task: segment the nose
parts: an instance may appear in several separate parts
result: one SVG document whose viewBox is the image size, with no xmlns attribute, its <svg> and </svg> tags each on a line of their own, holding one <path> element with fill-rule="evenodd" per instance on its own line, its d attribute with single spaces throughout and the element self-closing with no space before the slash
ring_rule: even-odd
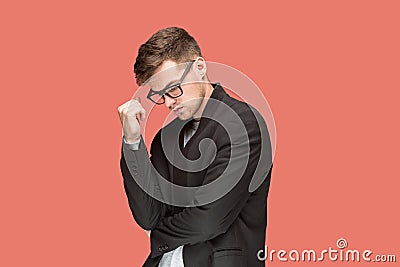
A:
<svg viewBox="0 0 400 267">
<path fill-rule="evenodd" d="M 174 105 L 176 102 L 176 98 L 172 98 L 166 95 L 164 95 L 165 103 L 166 107 L 170 109 L 172 109 L 173 106 L 171 105 Z"/>
</svg>

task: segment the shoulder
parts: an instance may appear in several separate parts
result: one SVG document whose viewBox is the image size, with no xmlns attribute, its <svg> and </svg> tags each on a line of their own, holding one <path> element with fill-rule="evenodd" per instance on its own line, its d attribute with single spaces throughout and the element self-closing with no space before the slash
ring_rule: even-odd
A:
<svg viewBox="0 0 400 267">
<path fill-rule="evenodd" d="M 250 104 L 234 98 L 226 94 L 227 95 L 223 98 L 223 102 L 231 108 L 239 117 L 244 124 L 244 125 L 249 126 L 254 126 L 258 125 L 260 127 L 266 127 L 266 126 L 265 122 L 262 116 L 258 110 Z"/>
</svg>

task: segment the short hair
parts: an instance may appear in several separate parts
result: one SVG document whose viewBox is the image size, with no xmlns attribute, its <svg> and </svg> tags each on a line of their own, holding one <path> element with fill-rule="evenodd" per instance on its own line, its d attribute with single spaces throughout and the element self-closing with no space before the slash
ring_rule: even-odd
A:
<svg viewBox="0 0 400 267">
<path fill-rule="evenodd" d="M 202 57 L 201 51 L 199 46 L 195 39 L 185 30 L 183 28 L 175 27 L 169 27 L 158 31 L 154 34 L 144 43 L 140 46 L 134 67 L 134 71 L 137 84 L 140 86 L 152 76 L 157 68 L 166 60 L 172 60 L 178 63 L 188 62 L 198 56 Z"/>
</svg>

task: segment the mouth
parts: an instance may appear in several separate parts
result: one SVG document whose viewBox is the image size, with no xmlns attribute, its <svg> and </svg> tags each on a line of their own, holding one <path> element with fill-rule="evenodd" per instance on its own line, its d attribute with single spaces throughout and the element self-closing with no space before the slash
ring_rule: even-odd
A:
<svg viewBox="0 0 400 267">
<path fill-rule="evenodd" d="M 177 106 L 179 107 L 175 107 L 173 110 L 174 113 L 180 113 L 183 109 L 183 107 L 181 106 Z"/>
</svg>

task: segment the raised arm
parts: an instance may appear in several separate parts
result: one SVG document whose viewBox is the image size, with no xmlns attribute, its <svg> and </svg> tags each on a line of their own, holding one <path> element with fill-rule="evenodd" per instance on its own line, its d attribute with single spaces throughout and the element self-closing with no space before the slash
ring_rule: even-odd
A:
<svg viewBox="0 0 400 267">
<path fill-rule="evenodd" d="M 165 204 L 151 196 L 160 196 L 157 180 L 157 172 L 151 163 L 154 157 L 149 157 L 144 141 L 140 134 L 139 118 L 144 121 L 146 115 L 145 111 L 138 100 L 132 99 L 119 107 L 118 110 L 124 133 L 124 137 L 122 143 L 120 166 L 124 182 L 124 187 L 132 214 L 137 223 L 145 230 L 152 229 L 165 214 L 166 209 Z"/>
</svg>

